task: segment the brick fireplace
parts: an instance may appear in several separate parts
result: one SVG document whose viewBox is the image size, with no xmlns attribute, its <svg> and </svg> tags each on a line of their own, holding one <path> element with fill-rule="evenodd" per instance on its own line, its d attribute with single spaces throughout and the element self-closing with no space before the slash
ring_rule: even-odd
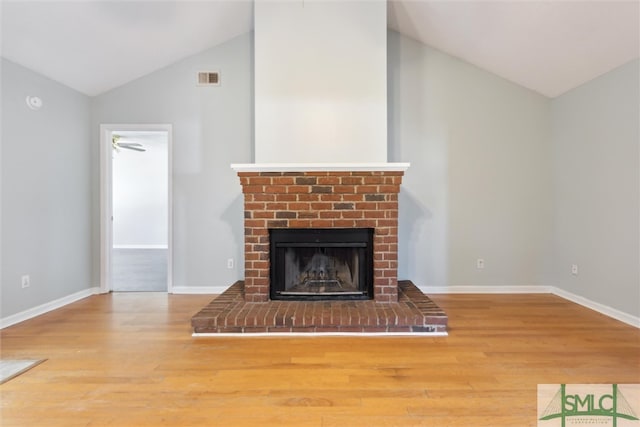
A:
<svg viewBox="0 0 640 427">
<path fill-rule="evenodd" d="M 398 196 L 402 179 L 408 164 L 382 163 L 364 166 L 345 165 L 330 167 L 306 164 L 302 167 L 287 165 L 231 165 L 238 173 L 244 196 L 245 279 L 235 283 L 192 318 L 193 334 L 219 336 L 227 334 L 329 333 L 348 334 L 356 333 L 391 334 L 447 334 L 447 315 L 409 280 L 398 281 Z M 302 234 L 349 229 L 364 230 L 373 234 L 372 298 L 352 300 L 336 300 L 317 298 L 306 300 L 270 299 L 270 235 L 282 234 L 273 230 L 296 230 Z"/>
<path fill-rule="evenodd" d="M 398 302 L 398 282 L 397 278 L 398 256 L 398 195 L 404 171 L 400 170 L 339 171 L 255 172 L 238 171 L 244 195 L 245 254 L 245 300 L 251 302 L 264 302 L 269 299 L 270 273 L 269 230 L 284 228 L 309 229 L 352 228 L 370 228 L 374 229 L 373 256 L 373 299 L 377 302 Z"/>
<path fill-rule="evenodd" d="M 254 10 L 255 32 L 254 163 L 230 165 L 238 174 L 244 197 L 244 276 L 191 319 L 195 334 L 258 333 L 446 333 L 446 314 L 408 280 L 398 281 L 398 199 L 401 183 L 409 163 L 387 163 L 387 7 L 385 2 L 314 2 L 313 7 L 306 7 L 299 1 L 256 2 Z M 355 237 L 338 242 L 332 240 L 346 229 Z M 313 52 L 314 61 L 307 61 L 309 52 Z M 316 232 L 323 237 L 308 237 Z M 270 289 L 272 277 L 276 287 Z"/>
</svg>

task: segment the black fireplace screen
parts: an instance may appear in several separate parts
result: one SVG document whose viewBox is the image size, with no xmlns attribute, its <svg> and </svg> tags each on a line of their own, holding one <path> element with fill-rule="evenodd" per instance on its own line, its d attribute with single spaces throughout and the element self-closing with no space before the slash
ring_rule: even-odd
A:
<svg viewBox="0 0 640 427">
<path fill-rule="evenodd" d="M 271 229 L 270 234 L 271 279 L 270 294 L 271 299 L 293 299 L 297 300 L 314 299 L 369 299 L 373 297 L 373 229 Z"/>
</svg>

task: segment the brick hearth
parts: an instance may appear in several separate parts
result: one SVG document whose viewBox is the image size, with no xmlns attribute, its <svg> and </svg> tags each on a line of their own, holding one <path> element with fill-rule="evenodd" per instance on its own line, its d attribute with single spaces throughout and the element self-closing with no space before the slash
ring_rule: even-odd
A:
<svg viewBox="0 0 640 427">
<path fill-rule="evenodd" d="M 399 286 L 399 299 L 398 303 L 384 304 L 368 301 L 270 301 L 266 303 L 254 303 L 246 302 L 243 294 L 244 283 L 240 280 L 218 297 L 192 318 L 192 325 L 195 333 L 285 333 L 297 332 L 318 333 L 442 333 L 447 331 L 447 317 L 444 312 L 409 281 L 400 281 Z"/>
<path fill-rule="evenodd" d="M 398 218 L 398 197 L 403 171 L 363 171 L 359 172 L 238 172 L 245 199 L 245 299 L 250 302 L 266 302 L 269 298 L 269 229 L 284 228 L 374 228 L 374 299 L 378 302 L 396 302 L 398 298 L 397 284 Z"/>
</svg>

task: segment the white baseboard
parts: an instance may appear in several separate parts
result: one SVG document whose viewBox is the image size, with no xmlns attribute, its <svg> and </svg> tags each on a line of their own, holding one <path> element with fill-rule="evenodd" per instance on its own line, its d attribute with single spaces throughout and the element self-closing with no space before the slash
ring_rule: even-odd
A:
<svg viewBox="0 0 640 427">
<path fill-rule="evenodd" d="M 7 327 L 38 316 L 93 295 L 101 293 L 99 287 L 94 287 L 92 288 L 88 288 L 72 294 L 46 303 L 18 313 L 0 319 L 0 329 L 3 329 Z"/>
<path fill-rule="evenodd" d="M 173 294 L 221 294 L 230 287 L 228 286 L 201 286 L 203 287 L 195 286 L 173 286 L 171 292 Z"/>
<path fill-rule="evenodd" d="M 588 299 L 556 287 L 552 287 L 552 293 L 563 298 L 588 308 L 632 326 L 640 329 L 640 318 L 599 303 L 592 301 Z"/>
<path fill-rule="evenodd" d="M 550 293 L 558 296 L 640 329 L 640 318 L 574 294 L 553 286 L 453 286 L 451 287 L 419 287 L 425 294 L 468 293 L 490 294 L 495 293 L 509 294 L 528 293 Z M 0 329 L 13 325 L 59 308 L 87 297 L 101 293 L 99 287 L 93 287 L 75 293 L 4 318 L 0 318 Z M 172 289 L 172 294 L 222 294 L 229 286 L 179 286 Z"/>
<path fill-rule="evenodd" d="M 541 286 L 461 286 L 439 287 L 418 287 L 424 294 L 454 294 L 461 293 L 470 294 L 474 293 L 483 294 L 508 294 L 531 293 L 551 293 L 551 287 Z"/>
<path fill-rule="evenodd" d="M 169 247 L 166 245 L 150 245 L 138 244 L 136 245 L 113 245 L 114 250 L 115 249 L 166 249 Z"/>
<path fill-rule="evenodd" d="M 249 338 L 254 337 L 270 338 L 277 337 L 304 337 L 306 338 L 319 337 L 399 337 L 421 338 L 432 337 L 444 337 L 448 336 L 448 332 L 421 332 L 417 333 L 413 332 L 279 332 L 257 333 L 192 333 L 192 337 L 216 337 L 220 338 L 225 337 Z"/>
<path fill-rule="evenodd" d="M 640 318 L 599 303 L 590 300 L 553 286 L 452 286 L 450 287 L 420 287 L 421 291 L 426 294 L 451 294 L 462 293 L 471 294 L 475 293 L 482 294 L 508 294 L 531 293 L 550 293 L 580 305 L 598 312 L 612 318 L 640 329 Z"/>
</svg>

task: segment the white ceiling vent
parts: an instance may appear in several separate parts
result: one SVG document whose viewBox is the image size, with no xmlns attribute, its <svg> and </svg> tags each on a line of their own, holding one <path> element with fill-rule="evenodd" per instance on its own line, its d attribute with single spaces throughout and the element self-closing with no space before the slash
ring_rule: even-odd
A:
<svg viewBox="0 0 640 427">
<path fill-rule="evenodd" d="M 198 79 L 197 86 L 220 86 L 220 77 L 218 71 L 209 71 L 205 72 L 198 72 Z"/>
</svg>

